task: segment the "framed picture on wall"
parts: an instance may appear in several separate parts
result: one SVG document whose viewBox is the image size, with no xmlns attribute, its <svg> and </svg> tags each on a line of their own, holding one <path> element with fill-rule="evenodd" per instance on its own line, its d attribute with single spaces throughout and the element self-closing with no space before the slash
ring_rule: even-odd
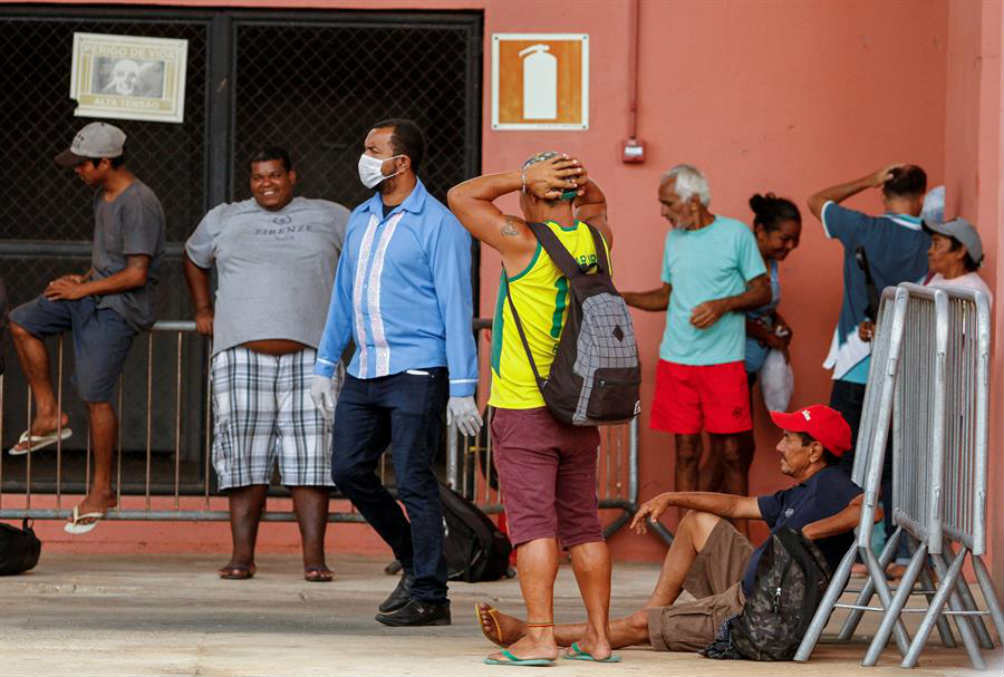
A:
<svg viewBox="0 0 1004 677">
<path fill-rule="evenodd" d="M 70 90 L 70 97 L 78 102 L 75 116 L 179 123 L 183 122 L 187 52 L 187 40 L 74 32 Z"/>
</svg>

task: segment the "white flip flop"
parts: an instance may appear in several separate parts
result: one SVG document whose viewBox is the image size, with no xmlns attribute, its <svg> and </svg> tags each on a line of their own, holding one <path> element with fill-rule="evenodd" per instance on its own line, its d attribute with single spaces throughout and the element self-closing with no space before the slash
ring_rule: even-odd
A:
<svg viewBox="0 0 1004 677">
<path fill-rule="evenodd" d="M 105 512 L 92 512 L 79 514 L 79 506 L 74 506 L 72 513 L 72 519 L 68 522 L 64 524 L 64 531 L 70 534 L 76 535 L 85 534 L 94 529 L 97 525 L 99 520 L 105 517 Z M 79 521 L 89 519 L 94 520 L 83 525 Z"/>
<path fill-rule="evenodd" d="M 23 455 L 55 444 L 60 440 L 65 440 L 72 435 L 72 430 L 68 427 L 64 427 L 59 431 L 53 431 L 44 435 L 30 435 L 30 431 L 24 431 L 19 438 L 18 443 L 9 450 L 9 454 L 14 456 Z M 30 443 L 29 447 L 19 447 L 25 443 Z"/>
</svg>

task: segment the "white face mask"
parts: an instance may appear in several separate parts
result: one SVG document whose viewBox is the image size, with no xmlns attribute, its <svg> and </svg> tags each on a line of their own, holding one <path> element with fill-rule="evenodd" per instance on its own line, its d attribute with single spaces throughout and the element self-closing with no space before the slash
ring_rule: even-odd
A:
<svg viewBox="0 0 1004 677">
<path fill-rule="evenodd" d="M 376 158 L 365 153 L 360 156 L 358 163 L 358 170 L 360 181 L 366 188 L 373 189 L 383 181 L 397 175 L 400 171 L 395 172 L 390 175 L 384 175 L 382 172 L 383 163 L 388 159 L 399 157 L 399 155 L 392 156 L 391 158 Z"/>
</svg>

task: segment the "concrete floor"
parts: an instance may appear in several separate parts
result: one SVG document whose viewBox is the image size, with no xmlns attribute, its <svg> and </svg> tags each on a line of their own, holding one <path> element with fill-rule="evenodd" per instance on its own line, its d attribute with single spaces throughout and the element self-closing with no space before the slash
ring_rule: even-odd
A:
<svg viewBox="0 0 1004 677">
<path fill-rule="evenodd" d="M 257 577 L 248 581 L 221 581 L 213 572 L 226 558 L 201 555 L 95 556 L 45 553 L 38 569 L 26 575 L 0 579 L 0 656 L 0 675 L 192 675 L 215 676 L 244 675 L 526 675 L 527 669 L 484 666 L 480 660 L 494 649 L 478 631 L 472 607 L 475 600 L 491 600 L 507 613 L 522 611 L 517 580 L 483 584 L 451 584 L 453 626 L 436 628 L 389 629 L 372 620 L 376 606 L 396 582 L 382 572 L 384 561 L 342 556 L 332 560 L 337 580 L 328 584 L 304 583 L 296 556 L 262 556 Z M 887 650 L 878 668 L 864 669 L 858 664 L 865 647 L 860 641 L 850 645 L 822 644 L 809 664 L 778 664 L 708 660 L 692 654 L 662 653 L 642 648 L 620 650 L 624 662 L 613 666 L 564 661 L 546 671 L 548 675 L 649 675 L 788 674 L 792 675 L 883 674 L 948 675 L 973 674 L 963 650 L 942 650 L 935 638 L 915 672 L 900 671 L 895 650 Z M 614 574 L 614 614 L 622 615 L 641 606 L 658 572 L 653 565 L 618 564 Z M 571 570 L 562 566 L 557 589 L 556 612 L 559 621 L 582 617 Z M 1001 650 L 986 654 L 1000 676 Z M 865 635 L 875 627 L 874 613 L 866 615 Z"/>
</svg>

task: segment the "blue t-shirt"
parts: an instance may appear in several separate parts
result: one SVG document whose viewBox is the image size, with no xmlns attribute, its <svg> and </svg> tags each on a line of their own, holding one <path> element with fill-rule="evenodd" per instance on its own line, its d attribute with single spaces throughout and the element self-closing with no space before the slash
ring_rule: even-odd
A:
<svg viewBox="0 0 1004 677">
<path fill-rule="evenodd" d="M 757 498 L 761 516 L 770 528 L 772 534 L 785 526 L 797 531 L 809 524 L 834 515 L 846 508 L 850 501 L 862 491 L 839 466 L 829 466 L 817 472 L 805 481 L 789 489 Z M 835 571 L 841 559 L 853 543 L 854 535 L 851 531 L 813 542 L 826 558 L 831 570 Z M 748 596 L 752 593 L 758 563 L 767 542 L 753 552 L 743 579 L 743 591 Z"/>
<path fill-rule="evenodd" d="M 718 215 L 711 224 L 697 230 L 675 229 L 667 233 L 663 258 L 662 280 L 672 286 L 664 334 L 660 349 L 660 359 L 680 364 L 705 366 L 744 360 L 745 334 L 745 315 L 740 312 L 726 313 L 713 326 L 700 330 L 689 323 L 692 310 L 703 302 L 743 294 L 749 281 L 766 273 L 766 269 L 752 232 L 742 222 Z"/>
<path fill-rule="evenodd" d="M 908 215 L 890 214 L 874 217 L 852 210 L 831 201 L 824 204 L 820 215 L 827 237 L 840 240 L 844 248 L 843 300 L 839 320 L 824 367 L 833 370 L 833 379 L 864 383 L 867 379 L 868 363 L 860 364 L 870 353 L 870 343 L 861 341 L 857 332 L 858 325 L 864 320 L 868 299 L 865 277 L 855 258 L 855 251 L 860 246 L 864 249 L 875 284 L 879 293 L 887 286 L 894 286 L 902 282 L 919 282 L 928 270 L 927 252 L 931 238 L 923 229 L 919 218 Z M 844 379 L 855 366 L 859 366 L 849 379 Z"/>
<path fill-rule="evenodd" d="M 768 304 L 746 312 L 747 320 L 760 322 L 770 329 L 774 329 L 773 314 L 781 301 L 781 291 L 778 273 L 778 261 L 771 259 L 769 263 L 770 286 L 772 298 Z M 757 373 L 763 365 L 770 350 L 768 346 L 747 334 L 745 349 L 745 370 L 749 373 Z"/>
</svg>

